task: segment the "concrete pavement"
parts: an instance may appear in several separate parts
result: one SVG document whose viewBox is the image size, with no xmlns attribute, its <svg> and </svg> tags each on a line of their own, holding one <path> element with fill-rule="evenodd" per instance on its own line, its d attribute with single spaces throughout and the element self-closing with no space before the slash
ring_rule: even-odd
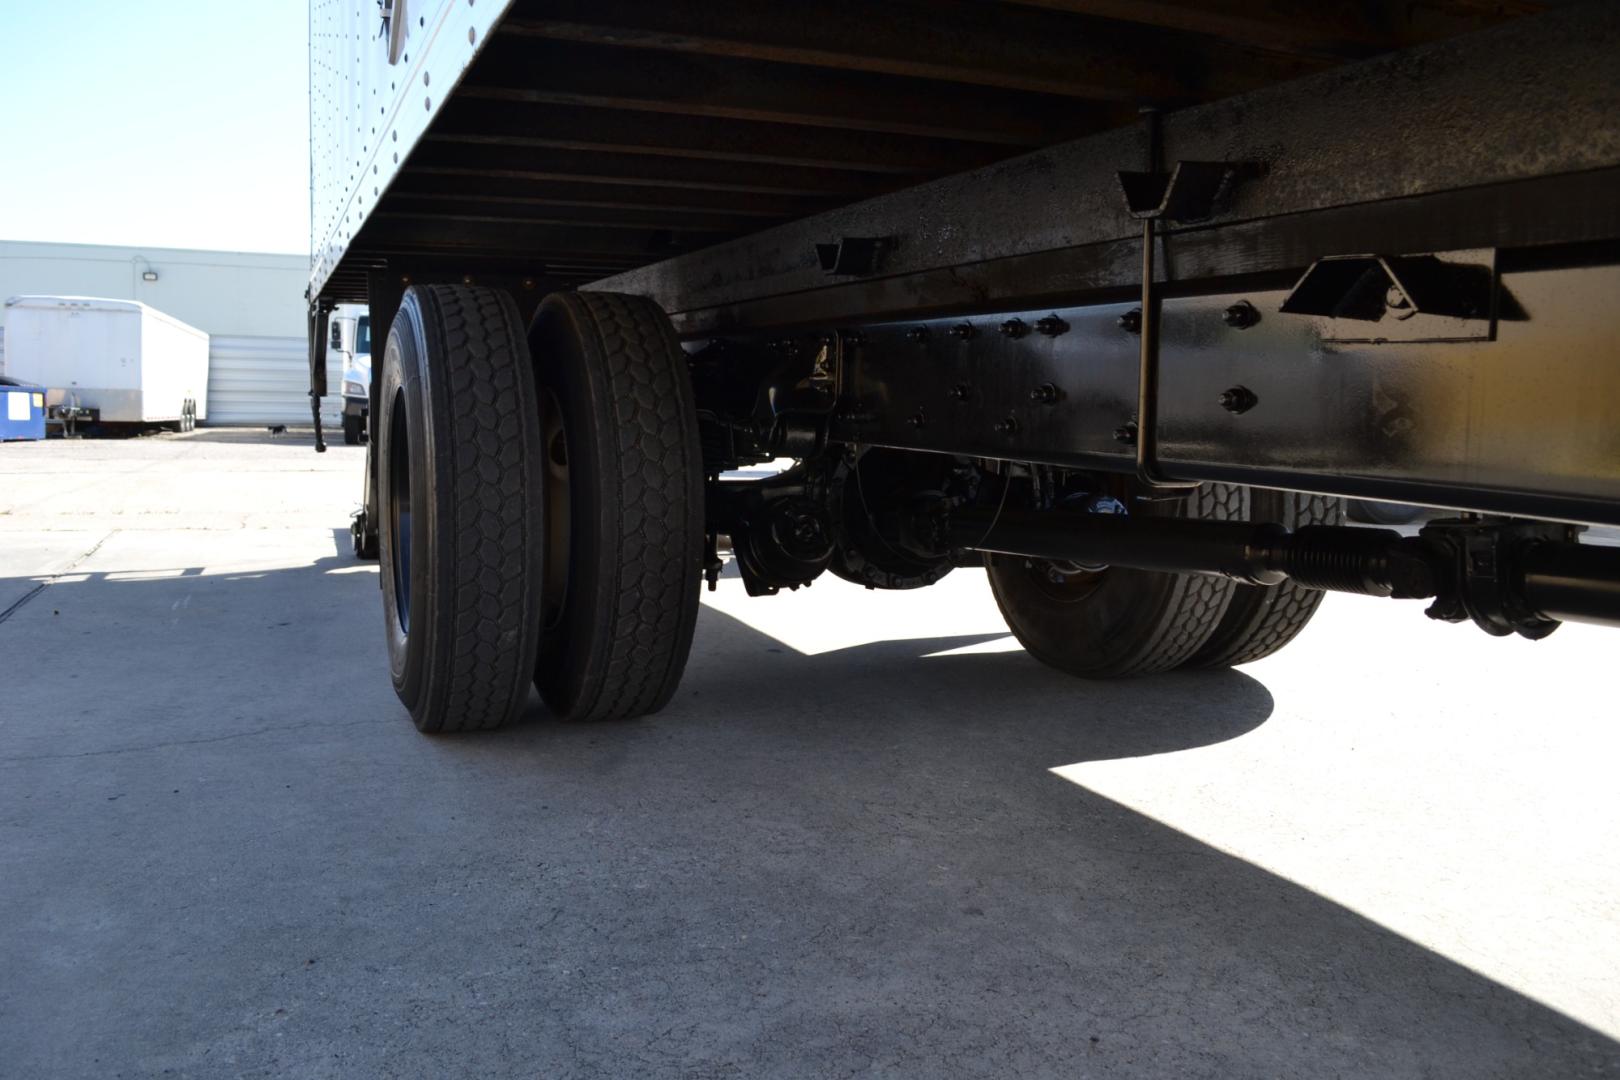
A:
<svg viewBox="0 0 1620 1080">
<path fill-rule="evenodd" d="M 707 599 L 688 676 L 669 710 L 633 724 L 561 726 L 535 702 L 524 724 L 485 736 L 417 735 L 388 687 L 374 565 L 352 561 L 343 535 L 363 456 L 341 446 L 318 458 L 301 438 L 201 431 L 187 438 L 0 446 L 0 710 L 0 1076 L 634 1076 L 1559 1077 L 1620 1075 L 1620 819 L 1609 632 L 1571 626 L 1535 645 L 1427 623 L 1417 606 L 1335 596 L 1299 643 L 1243 670 L 1088 685 L 1046 671 L 1010 643 L 981 575 L 962 570 L 918 595 L 873 594 L 827 579 L 798 594 L 750 601 L 733 578 Z"/>
</svg>

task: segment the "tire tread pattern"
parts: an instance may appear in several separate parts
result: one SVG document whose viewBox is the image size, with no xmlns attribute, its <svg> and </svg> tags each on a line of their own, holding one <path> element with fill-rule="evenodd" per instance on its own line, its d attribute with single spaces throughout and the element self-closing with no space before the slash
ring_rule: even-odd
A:
<svg viewBox="0 0 1620 1080">
<path fill-rule="evenodd" d="M 1270 656 L 1291 642 L 1306 626 L 1321 603 L 1323 592 L 1286 581 L 1274 586 L 1239 586 L 1223 622 L 1203 648 L 1188 658 L 1187 666 L 1209 668 L 1245 664 Z M 1287 492 L 1254 492 L 1255 518 L 1273 517 L 1291 530 L 1307 525 L 1338 525 L 1344 518 L 1344 501 L 1336 497 Z"/>
<path fill-rule="evenodd" d="M 1180 579 L 1181 595 L 1159 627 L 1159 640 L 1141 654 L 1135 663 L 1116 673 L 1121 676 L 1135 676 L 1163 672 L 1179 666 L 1204 645 L 1224 615 L 1234 590 L 1234 583 L 1227 579 L 1205 575 L 1175 575 Z M 1243 490 L 1224 485 L 1202 484 L 1187 496 L 1184 515 L 1189 518 L 1228 520 L 1243 517 L 1246 507 Z"/>
<path fill-rule="evenodd" d="M 582 331 L 596 335 L 606 367 L 601 373 L 614 452 L 604 456 L 600 496 L 614 500 L 604 517 L 610 532 L 602 538 L 603 573 L 601 635 L 586 662 L 594 670 L 582 681 L 578 698 L 563 705 L 569 718 L 584 720 L 624 719 L 659 710 L 671 699 L 686 664 L 697 614 L 702 535 L 702 470 L 692 395 L 683 353 L 665 313 L 646 298 L 621 294 L 580 292 L 571 296 Z"/>
<path fill-rule="evenodd" d="M 1103 573 L 1120 576 L 1105 583 L 1104 588 L 1132 589 L 1141 595 L 1134 623 L 1120 632 L 1126 646 L 1118 655 L 1099 660 L 1081 636 L 1065 637 L 1042 629 L 1041 602 L 1019 586 L 1017 565 L 1024 561 L 1012 556 L 991 556 L 988 575 L 997 604 L 1017 638 L 1034 657 L 1052 667 L 1086 678 L 1131 677 L 1167 671 L 1179 666 L 1202 647 L 1220 623 L 1236 585 L 1231 580 L 1212 576 L 1163 574 L 1134 570 L 1110 569 Z M 1241 519 L 1248 509 L 1246 489 L 1205 484 L 1191 490 L 1179 500 L 1159 504 L 1161 508 L 1147 512 L 1216 520 Z"/>
<path fill-rule="evenodd" d="M 429 731 L 461 731 L 494 729 L 520 715 L 527 698 L 536 639 L 535 612 L 525 598 L 535 576 L 541 535 L 535 527 L 531 471 L 538 466 L 526 448 L 537 446 L 537 434 L 525 440 L 526 427 L 538 427 L 532 383 L 525 394 L 517 364 L 527 365 L 527 351 L 515 307 L 505 294 L 481 287 L 438 285 L 425 288 L 430 303 L 440 309 L 441 355 L 448 366 L 434 384 L 443 391 L 450 475 L 439 478 L 449 496 L 450 517 L 440 525 L 440 571 L 448 573 L 451 587 L 442 595 L 449 607 L 447 670 L 426 704 Z"/>
</svg>

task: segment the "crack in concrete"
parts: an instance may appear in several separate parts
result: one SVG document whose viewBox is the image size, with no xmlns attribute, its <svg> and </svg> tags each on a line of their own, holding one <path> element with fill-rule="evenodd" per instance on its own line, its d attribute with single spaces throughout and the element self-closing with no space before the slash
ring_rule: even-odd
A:
<svg viewBox="0 0 1620 1080">
<path fill-rule="evenodd" d="M 46 580 L 42 582 L 0 613 L 0 624 L 4 623 L 48 586 L 56 583 L 92 556 L 110 539 L 121 530 L 113 529 L 107 533 L 88 550 L 76 558 L 68 566 L 52 575 Z"/>
</svg>

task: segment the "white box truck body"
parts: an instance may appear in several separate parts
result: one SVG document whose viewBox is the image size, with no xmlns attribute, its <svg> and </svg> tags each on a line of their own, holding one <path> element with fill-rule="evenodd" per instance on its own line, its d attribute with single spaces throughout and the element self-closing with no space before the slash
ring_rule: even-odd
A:
<svg viewBox="0 0 1620 1080">
<path fill-rule="evenodd" d="M 6 300 L 6 374 L 46 388 L 48 406 L 76 406 L 93 411 L 105 423 L 178 423 L 189 417 L 206 420 L 209 334 L 137 301 L 68 296 L 20 296 Z"/>
</svg>

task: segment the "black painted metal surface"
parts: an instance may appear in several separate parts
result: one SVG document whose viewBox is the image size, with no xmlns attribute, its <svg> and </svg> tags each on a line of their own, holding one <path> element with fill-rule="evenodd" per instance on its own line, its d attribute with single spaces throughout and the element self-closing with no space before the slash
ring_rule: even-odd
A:
<svg viewBox="0 0 1620 1080">
<path fill-rule="evenodd" d="M 1235 187 L 1225 209 L 1194 234 L 1215 265 L 1301 271 L 1320 256 L 1368 251 L 1364 245 L 1269 251 L 1267 229 L 1244 231 L 1241 224 L 1331 208 L 1348 208 L 1620 165 L 1620 4 L 1584 4 L 1515 21 L 1494 29 L 1163 116 L 1163 160 L 1258 162 L 1265 174 Z M 866 287 L 847 308 L 875 312 L 919 309 L 944 298 L 901 284 L 908 275 L 969 273 L 973 280 L 958 303 L 1067 292 L 1130 280 L 1118 272 L 1061 271 L 1064 260 L 1041 255 L 1127 241 L 1137 231 L 1120 195 L 1116 171 L 1138 167 L 1145 153 L 1141 126 L 1111 131 L 813 217 L 599 282 L 591 287 L 651 294 L 695 333 L 726 325 L 780 325 L 794 320 L 797 303 L 765 304 L 766 299 L 803 294 L 801 302 L 827 310 L 827 302 L 807 291 L 826 289 L 813 244 L 838 236 L 895 236 L 880 272 L 896 282 L 888 292 Z M 1402 251 L 1501 245 L 1510 242 L 1486 237 L 1510 220 L 1519 231 L 1535 229 L 1545 204 L 1512 200 L 1493 214 L 1481 206 L 1457 223 L 1483 235 L 1478 240 L 1414 241 L 1388 249 Z M 995 275 L 996 260 L 1031 259 L 1013 275 Z M 1210 270 L 1168 262 L 1165 268 L 1178 277 L 1205 276 Z M 1102 251 L 1081 265 L 1113 261 Z"/>
<path fill-rule="evenodd" d="M 1166 479 L 1221 480 L 1582 521 L 1620 523 L 1620 349 L 1611 308 L 1620 238 L 1620 5 L 1584 3 L 1290 81 L 1342 47 L 1290 45 L 1298 64 L 1245 69 L 1208 22 L 1146 29 L 1121 16 L 1005 15 L 1005 34 L 1096 51 L 1096 64 L 1126 64 L 1136 90 L 1081 64 L 1011 63 L 1008 48 L 923 47 L 903 30 L 922 7 L 842 5 L 841 35 L 828 36 L 811 6 L 680 13 L 643 0 L 519 0 L 375 206 L 334 280 L 333 294 L 364 296 L 366 274 L 497 277 L 645 293 L 660 301 L 688 337 L 863 334 L 843 365 L 833 437 L 877 445 L 1128 472 L 1141 426 L 1140 338 L 1123 327 L 1142 292 L 1143 245 L 1116 176 L 1149 161 L 1245 163 L 1198 225 L 1166 225 L 1151 254 L 1164 317 L 1136 324 L 1161 339 L 1146 438 Z M 1166 106 L 1157 154 L 1122 105 L 1142 100 Z M 927 7 L 930 28 L 971 25 L 978 9 L 952 0 Z M 1201 81 L 1164 65 L 1185 45 L 1208 61 Z M 1464 275 L 1435 268 L 1432 254 L 1465 249 Z M 849 237 L 873 241 L 860 259 L 839 259 Z M 1305 10 L 1288 33 L 1311 35 Z"/>
<path fill-rule="evenodd" d="M 312 55 L 314 157 L 323 219 L 314 286 L 329 298 L 364 301 L 367 269 L 451 259 L 462 273 L 537 274 L 577 285 L 850 203 L 1132 123 L 1140 104 L 1176 109 L 1282 84 L 1345 62 L 1452 36 L 1534 10 L 1533 4 L 1459 6 L 1454 0 L 1360 0 L 1354 5 L 1275 2 L 1264 5 L 1134 4 L 1081 0 L 987 3 L 982 0 L 769 0 L 715 0 L 699 5 L 653 0 L 442 0 L 386 27 L 407 34 L 391 64 L 388 36 L 372 0 L 311 0 L 322 48 Z M 1086 207 L 1066 184 L 1065 209 L 1029 240 L 1043 247 L 1084 241 L 1067 216 Z M 817 240 L 883 234 L 845 228 Z M 1108 167 L 1136 168 L 1137 153 Z M 927 244 L 932 221 L 912 239 Z"/>
<path fill-rule="evenodd" d="M 1159 465 L 1172 479 L 1221 481 L 1620 526 L 1620 338 L 1611 303 L 1620 292 L 1620 250 L 1599 247 L 1502 253 L 1489 339 L 1341 342 L 1365 320 L 1283 312 L 1288 285 L 1167 298 L 1162 304 L 1157 444 Z M 853 443 L 1119 472 L 1135 471 L 1134 449 L 1116 433 L 1137 420 L 1138 336 L 1129 329 L 1137 304 L 1123 299 L 1094 305 L 869 324 L 849 336 L 832 435 Z M 1003 331 L 1004 324 L 1034 328 L 1048 319 L 1053 333 Z M 1249 307 L 1254 315 L 1234 320 L 1228 309 Z"/>
</svg>

